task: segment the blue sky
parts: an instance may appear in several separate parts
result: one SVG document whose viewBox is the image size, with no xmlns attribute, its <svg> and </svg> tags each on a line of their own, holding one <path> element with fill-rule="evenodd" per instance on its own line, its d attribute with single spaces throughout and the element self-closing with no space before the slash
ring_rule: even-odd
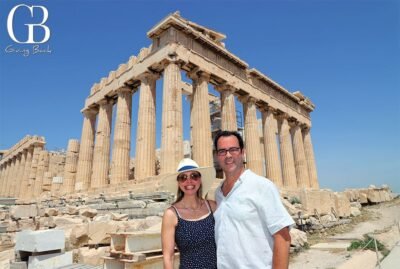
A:
<svg viewBox="0 0 400 269">
<path fill-rule="evenodd" d="M 179 10 L 183 17 L 227 35 L 226 46 L 230 51 L 292 92 L 298 89 L 315 103 L 316 109 L 311 115 L 313 124 L 312 135 L 321 187 L 342 190 L 347 187 L 365 187 L 371 184 L 388 184 L 400 194 L 400 1 L 395 1 L 215 1 L 71 1 L 63 0 L 41 1 L 0 1 L 0 149 L 7 149 L 29 133 L 45 136 L 48 150 L 65 148 L 70 137 L 80 139 L 82 124 L 81 109 L 93 83 L 98 81 L 149 44 L 146 32 L 169 13 Z M 7 16 L 13 7 L 21 3 L 45 6 L 50 14 L 47 23 L 51 33 L 50 39 L 39 47 L 46 49 L 48 45 L 52 53 L 40 53 L 24 56 L 9 49 L 27 48 L 32 49 L 32 45 L 18 44 L 11 39 L 7 31 Z M 40 12 L 30 19 L 28 12 L 20 9 L 14 20 L 14 29 L 18 40 L 26 40 L 27 33 L 23 23 L 40 23 Z M 43 37 L 43 32 L 37 31 L 34 36 L 38 41 Z M 137 105 L 137 98 L 133 98 L 133 106 Z"/>
</svg>

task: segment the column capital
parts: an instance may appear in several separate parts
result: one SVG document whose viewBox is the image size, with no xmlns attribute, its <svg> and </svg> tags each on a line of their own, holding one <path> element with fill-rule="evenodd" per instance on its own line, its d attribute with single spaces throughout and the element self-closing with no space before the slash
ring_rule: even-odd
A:
<svg viewBox="0 0 400 269">
<path fill-rule="evenodd" d="M 149 83 L 149 81 L 154 80 L 158 80 L 160 78 L 160 74 L 149 70 L 141 74 L 137 77 L 141 82 L 142 83 Z"/>
<path fill-rule="evenodd" d="M 98 112 L 93 109 L 85 109 L 87 110 L 83 110 L 82 113 L 87 117 L 93 116 L 97 114 L 97 113 Z"/>
<path fill-rule="evenodd" d="M 132 91 L 133 90 L 129 87 L 126 86 L 119 88 L 116 90 L 116 92 L 118 95 L 118 96 L 122 95 L 126 93 L 131 93 Z"/>
<path fill-rule="evenodd" d="M 229 93 L 234 94 L 236 92 L 236 88 L 232 85 L 230 85 L 225 83 L 223 84 L 222 84 L 215 86 L 216 89 L 221 92 L 231 92 Z"/>
<path fill-rule="evenodd" d="M 278 110 L 277 109 L 267 105 L 263 105 L 265 106 L 260 106 L 259 109 L 261 112 L 270 112 L 272 114 L 276 115 L 278 114 Z"/>
<path fill-rule="evenodd" d="M 302 130 L 309 132 L 311 129 L 311 125 L 304 123 L 302 123 L 301 126 Z"/>
<path fill-rule="evenodd" d="M 291 118 L 289 118 L 288 121 L 289 126 L 293 128 L 300 128 L 300 124 L 301 125 L 299 121 L 295 119 Z"/>
<path fill-rule="evenodd" d="M 112 104 L 112 101 L 111 101 L 107 99 L 102 99 L 97 102 L 96 103 L 101 106 L 109 105 Z"/>
<path fill-rule="evenodd" d="M 290 117 L 290 115 L 284 112 L 280 111 L 277 110 L 276 113 L 276 118 L 281 121 L 285 119 L 288 121 L 289 121 Z"/>
<path fill-rule="evenodd" d="M 246 103 L 250 104 L 255 105 L 255 103 L 259 100 L 257 99 L 256 98 L 249 95 L 245 95 L 247 96 L 242 96 L 238 97 L 238 100 L 242 103 Z"/>
<path fill-rule="evenodd" d="M 187 77 L 193 80 L 204 80 L 208 82 L 209 82 L 211 74 L 205 71 L 198 67 L 195 67 L 195 68 L 188 72 L 187 73 Z"/>
<path fill-rule="evenodd" d="M 183 61 L 178 59 L 176 54 L 170 54 L 169 53 L 168 58 L 162 60 L 162 62 L 160 63 L 163 69 L 164 69 L 170 64 L 174 64 L 179 66 L 180 69 L 184 63 Z"/>
</svg>

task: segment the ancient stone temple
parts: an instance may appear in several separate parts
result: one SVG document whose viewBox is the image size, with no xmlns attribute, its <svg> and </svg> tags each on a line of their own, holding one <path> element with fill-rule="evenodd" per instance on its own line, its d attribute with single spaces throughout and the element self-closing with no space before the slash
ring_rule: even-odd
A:
<svg viewBox="0 0 400 269">
<path fill-rule="evenodd" d="M 152 46 L 142 49 L 137 57 L 133 56 L 105 78 L 94 84 L 82 110 L 84 117 L 76 177 L 75 190 L 83 190 L 108 185 L 113 185 L 128 180 L 131 131 L 131 113 L 137 113 L 138 117 L 135 163 L 135 179 L 139 181 L 156 175 L 156 106 L 162 106 L 161 144 L 160 155 L 160 174 L 173 172 L 183 155 L 182 98 L 183 91 L 187 86 L 181 76 L 182 70 L 191 81 L 190 107 L 192 158 L 202 166 L 213 165 L 213 156 L 208 86 L 212 85 L 220 94 L 221 104 L 221 130 L 237 130 L 235 99 L 243 105 L 244 121 L 244 131 L 247 167 L 273 180 L 278 186 L 290 189 L 303 188 L 319 188 L 310 130 L 311 126 L 310 112 L 315 108 L 312 102 L 298 91 L 293 94 L 227 50 L 222 42 L 227 36 L 182 18 L 177 12 L 168 16 L 148 31 L 147 35 L 152 41 Z M 162 104 L 156 104 L 156 84 L 163 78 L 162 92 L 163 96 Z M 262 114 L 262 142 L 258 134 L 257 110 Z M 139 106 L 132 111 L 132 98 L 133 94 L 139 94 Z M 116 122 L 112 123 L 112 106 L 116 106 Z M 114 125 L 114 137 L 110 136 Z"/>
<path fill-rule="evenodd" d="M 238 130 L 237 105 L 241 103 L 244 119 L 241 130 L 245 140 L 247 167 L 275 182 L 278 187 L 290 190 L 319 188 L 311 135 L 311 123 L 310 114 L 314 108 L 313 102 L 299 92 L 292 93 L 227 50 L 223 42 L 225 35 L 185 19 L 177 12 L 166 17 L 146 33 L 153 43 L 141 51 L 93 85 L 82 110 L 83 118 L 81 139 L 69 141 L 60 185 L 56 185 L 58 173 L 49 174 L 50 157 L 47 151 L 43 151 L 44 140 L 37 137 L 26 138 L 6 153 L 0 163 L 1 196 L 17 196 L 28 188 L 31 196 L 35 197 L 47 189 L 61 193 L 96 190 L 126 183 L 130 177 L 130 157 L 131 143 L 136 142 L 134 175 L 135 183 L 143 182 L 150 178 L 174 172 L 178 163 L 184 157 L 182 95 L 187 95 L 190 102 L 191 157 L 202 166 L 214 165 L 212 139 L 216 119 L 210 112 L 209 85 L 219 94 L 218 121 L 218 128 L 224 130 Z M 136 141 L 131 141 L 132 113 L 138 115 L 138 123 L 136 127 Z M 162 111 L 160 131 L 156 129 L 156 106 Z M 156 133 L 162 134 L 159 157 L 156 153 Z M 139 107 L 132 108 L 132 95 L 139 95 Z M 43 185 L 50 177 L 54 178 L 49 187 Z M 162 103 L 156 103 L 157 94 L 162 94 Z M 182 73 L 192 81 L 188 83 L 182 79 Z M 111 116 L 114 108 L 115 117 Z"/>
</svg>

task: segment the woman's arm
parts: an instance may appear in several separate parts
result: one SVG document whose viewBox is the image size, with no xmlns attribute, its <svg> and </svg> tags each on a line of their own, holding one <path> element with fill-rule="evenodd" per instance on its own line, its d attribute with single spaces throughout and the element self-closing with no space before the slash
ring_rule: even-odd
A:
<svg viewBox="0 0 400 269">
<path fill-rule="evenodd" d="M 161 237 L 162 243 L 163 261 L 164 269 L 174 269 L 174 260 L 175 238 L 175 230 L 177 223 L 177 217 L 172 208 L 168 208 L 164 213 L 162 221 Z"/>
</svg>

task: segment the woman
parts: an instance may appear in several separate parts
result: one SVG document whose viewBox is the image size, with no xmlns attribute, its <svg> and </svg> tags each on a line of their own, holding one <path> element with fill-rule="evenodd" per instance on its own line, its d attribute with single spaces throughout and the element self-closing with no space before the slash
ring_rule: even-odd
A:
<svg viewBox="0 0 400 269">
<path fill-rule="evenodd" d="M 200 168 L 196 162 L 190 159 L 183 159 L 178 166 L 177 173 L 165 180 L 168 189 L 171 189 L 172 183 L 177 189 L 177 199 L 164 213 L 161 232 L 164 269 L 170 269 L 174 268 L 174 251 L 176 246 L 180 252 L 180 269 L 216 269 L 216 246 L 214 236 L 214 218 L 213 213 L 216 208 L 216 202 L 203 199 L 202 192 L 207 192 L 215 177 L 215 169 L 212 167 L 206 167 Z"/>
</svg>

